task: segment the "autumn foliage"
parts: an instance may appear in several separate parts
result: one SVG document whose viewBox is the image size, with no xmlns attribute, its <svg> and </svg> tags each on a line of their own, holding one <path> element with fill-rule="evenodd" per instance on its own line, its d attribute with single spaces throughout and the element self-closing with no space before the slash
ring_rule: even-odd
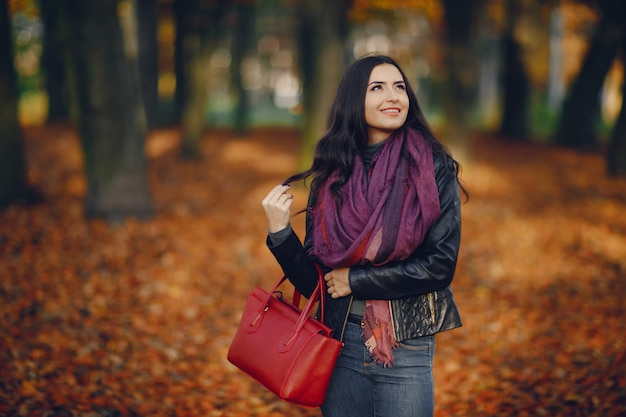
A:
<svg viewBox="0 0 626 417">
<path fill-rule="evenodd" d="M 150 161 L 150 179 L 157 215 L 149 221 L 112 225 L 83 219 L 83 197 L 86 189 L 78 137 L 67 125 L 25 130 L 30 181 L 41 189 L 46 202 L 30 207 L 15 205 L 0 214 L 0 416 L 320 416 L 319 410 L 286 405 L 228 363 L 225 356 L 249 290 L 257 284 L 267 288 L 280 277 L 280 269 L 265 247 L 266 226 L 259 201 L 270 188 L 297 168 L 297 131 L 263 128 L 241 137 L 226 131 L 209 132 L 203 141 L 201 161 L 185 162 L 178 157 L 180 137 L 176 128 L 153 132 L 146 146 Z M 626 279 L 626 181 L 607 179 L 602 156 L 544 146 L 505 142 L 492 138 L 474 138 L 462 175 L 472 198 L 463 207 L 463 238 L 458 270 L 453 286 L 465 326 L 438 336 L 435 360 L 436 416 L 591 416 L 616 417 L 626 414 L 625 302 Z M 297 189 L 295 206 L 302 208 L 306 199 L 306 189 Z M 294 226 L 301 232 L 303 216 L 295 217 Z"/>
</svg>

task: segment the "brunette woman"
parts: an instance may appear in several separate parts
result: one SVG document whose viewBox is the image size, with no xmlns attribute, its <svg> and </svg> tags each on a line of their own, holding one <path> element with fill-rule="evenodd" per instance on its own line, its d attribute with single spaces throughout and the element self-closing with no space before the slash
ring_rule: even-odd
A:
<svg viewBox="0 0 626 417">
<path fill-rule="evenodd" d="M 313 262 L 323 265 L 327 286 L 325 322 L 345 344 L 336 365 L 322 410 L 324 417 L 376 416 L 403 417 L 432 416 L 434 408 L 433 359 L 436 333 L 462 326 L 450 286 L 455 272 L 461 232 L 459 165 L 431 131 L 404 73 L 391 57 L 376 55 L 359 59 L 348 67 L 341 81 L 330 112 L 328 132 L 318 142 L 311 168 L 290 178 L 270 191 L 262 202 L 268 221 L 268 246 L 291 281 L 302 294 L 311 295 L 318 278 Z M 303 245 L 290 226 L 293 195 L 289 193 L 290 183 L 307 179 L 311 189 L 306 211 L 306 234 Z"/>
</svg>

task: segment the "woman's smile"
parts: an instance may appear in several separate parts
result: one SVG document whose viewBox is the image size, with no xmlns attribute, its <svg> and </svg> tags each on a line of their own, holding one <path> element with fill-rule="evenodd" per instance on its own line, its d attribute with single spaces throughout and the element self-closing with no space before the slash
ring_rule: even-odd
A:
<svg viewBox="0 0 626 417">
<path fill-rule="evenodd" d="M 398 116 L 401 110 L 398 108 L 389 108 L 381 110 L 381 112 L 390 116 Z"/>
</svg>

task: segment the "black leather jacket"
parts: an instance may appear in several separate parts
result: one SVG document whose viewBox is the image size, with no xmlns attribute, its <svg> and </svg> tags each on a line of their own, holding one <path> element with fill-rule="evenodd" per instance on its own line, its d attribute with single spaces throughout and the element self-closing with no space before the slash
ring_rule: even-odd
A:
<svg viewBox="0 0 626 417">
<path fill-rule="evenodd" d="M 362 265 L 350 267 L 349 282 L 352 292 L 352 296 L 333 299 L 325 292 L 326 302 L 325 323 L 332 328 L 334 337 L 340 338 L 344 329 L 353 298 L 365 300 L 372 299 L 390 299 L 396 341 L 401 341 L 432 334 L 462 326 L 460 316 L 450 286 L 455 272 L 460 241 L 461 220 L 459 188 L 451 161 L 447 158 L 434 156 L 435 177 L 439 193 L 441 215 L 429 229 L 421 245 L 406 259 L 389 263 L 382 266 Z M 307 236 L 303 245 L 293 231 L 280 245 L 272 246 L 268 238 L 269 248 L 294 286 L 305 296 L 310 296 L 316 286 L 318 277 L 312 261 L 318 261 L 307 256 L 307 250 L 310 245 L 310 222 L 307 218 Z"/>
</svg>

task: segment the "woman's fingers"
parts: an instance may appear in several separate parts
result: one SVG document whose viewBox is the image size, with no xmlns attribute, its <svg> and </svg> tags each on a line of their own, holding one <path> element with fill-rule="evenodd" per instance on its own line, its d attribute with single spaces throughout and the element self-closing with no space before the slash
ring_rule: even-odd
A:
<svg viewBox="0 0 626 417">
<path fill-rule="evenodd" d="M 326 281 L 328 289 L 327 291 L 331 296 L 333 298 L 337 298 L 346 296 L 352 293 L 349 283 L 349 268 L 341 268 L 332 270 L 325 274 L 324 278 Z"/>
<path fill-rule="evenodd" d="M 290 209 L 293 203 L 293 195 L 286 192 L 291 188 L 287 185 L 282 185 L 282 184 L 273 188 L 262 201 L 262 205 L 265 211 L 268 222 L 268 227 L 271 232 L 276 232 L 283 229 L 288 226 L 290 218 Z"/>
<path fill-rule="evenodd" d="M 263 207 L 274 205 L 281 199 L 285 200 L 294 197 L 290 194 L 286 194 L 286 192 L 290 187 L 286 185 L 278 185 L 271 190 L 266 196 L 262 202 Z"/>
</svg>

